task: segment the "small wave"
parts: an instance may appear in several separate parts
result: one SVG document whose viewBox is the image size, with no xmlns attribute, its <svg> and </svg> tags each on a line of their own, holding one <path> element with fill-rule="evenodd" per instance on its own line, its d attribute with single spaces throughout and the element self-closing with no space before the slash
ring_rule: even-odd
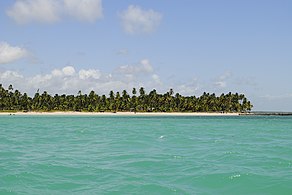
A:
<svg viewBox="0 0 292 195">
<path fill-rule="evenodd" d="M 229 177 L 229 179 L 232 179 L 230 180 L 241 177 L 241 175 L 240 174 L 236 174 Z"/>
</svg>

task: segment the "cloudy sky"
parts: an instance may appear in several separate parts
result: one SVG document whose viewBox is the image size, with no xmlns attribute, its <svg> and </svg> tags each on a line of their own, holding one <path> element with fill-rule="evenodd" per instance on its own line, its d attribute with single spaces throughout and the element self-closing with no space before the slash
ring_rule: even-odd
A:
<svg viewBox="0 0 292 195">
<path fill-rule="evenodd" d="M 126 89 L 130 92 L 133 87 L 138 88 L 142 86 L 148 91 L 154 88 L 159 92 L 165 92 L 171 88 L 184 95 L 201 95 L 204 91 L 218 94 L 230 92 L 244 93 L 254 104 L 254 110 L 275 111 L 292 111 L 292 0 L 247 0 L 243 1 L 223 0 L 219 1 L 213 0 L 200 1 L 194 0 L 150 0 L 144 1 L 122 0 L 0 0 L 0 82 L 6 87 L 10 84 L 21 91 L 25 91 L 32 95 L 38 90 L 42 91 L 46 90 L 51 94 L 59 93 L 76 94 L 80 89 L 84 94 L 94 89 L 97 93 L 108 94 L 110 90 L 119 91 Z"/>
</svg>

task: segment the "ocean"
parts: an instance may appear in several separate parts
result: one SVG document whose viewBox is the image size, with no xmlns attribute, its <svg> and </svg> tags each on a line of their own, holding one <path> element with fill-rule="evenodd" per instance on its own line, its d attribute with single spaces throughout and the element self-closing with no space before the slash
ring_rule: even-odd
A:
<svg viewBox="0 0 292 195">
<path fill-rule="evenodd" d="M 168 194 L 292 194 L 292 116 L 140 116 L 41 116 L 14 116 L 0 116 L 0 194 Z"/>
</svg>

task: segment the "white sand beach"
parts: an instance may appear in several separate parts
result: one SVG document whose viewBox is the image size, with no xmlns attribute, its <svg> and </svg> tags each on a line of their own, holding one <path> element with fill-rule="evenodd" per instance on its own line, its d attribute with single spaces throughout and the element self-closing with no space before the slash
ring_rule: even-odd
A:
<svg viewBox="0 0 292 195">
<path fill-rule="evenodd" d="M 58 112 L 0 112 L 0 115 L 57 115 L 65 115 L 69 116 L 73 115 L 78 116 L 78 115 L 83 116 L 137 116 L 187 116 L 238 116 L 241 114 L 239 113 L 221 113 L 209 112 L 211 113 L 205 112 L 155 112 L 135 112 L 137 113 L 131 112 L 119 112 L 115 113 L 111 112 L 76 112 L 70 111 L 66 112 L 62 112 L 56 111 Z"/>
</svg>

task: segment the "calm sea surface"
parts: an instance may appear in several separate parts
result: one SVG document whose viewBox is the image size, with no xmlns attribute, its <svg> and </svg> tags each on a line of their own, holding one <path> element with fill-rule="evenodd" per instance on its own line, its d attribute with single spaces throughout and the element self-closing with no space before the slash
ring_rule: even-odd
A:
<svg viewBox="0 0 292 195">
<path fill-rule="evenodd" d="M 292 117 L 237 116 L 233 117 L 200 117 L 196 116 L 184 117 L 156 117 L 132 116 L 128 117 L 114 116 L 0 116 L 0 194 L 168 194 L 292 194 Z"/>
</svg>

